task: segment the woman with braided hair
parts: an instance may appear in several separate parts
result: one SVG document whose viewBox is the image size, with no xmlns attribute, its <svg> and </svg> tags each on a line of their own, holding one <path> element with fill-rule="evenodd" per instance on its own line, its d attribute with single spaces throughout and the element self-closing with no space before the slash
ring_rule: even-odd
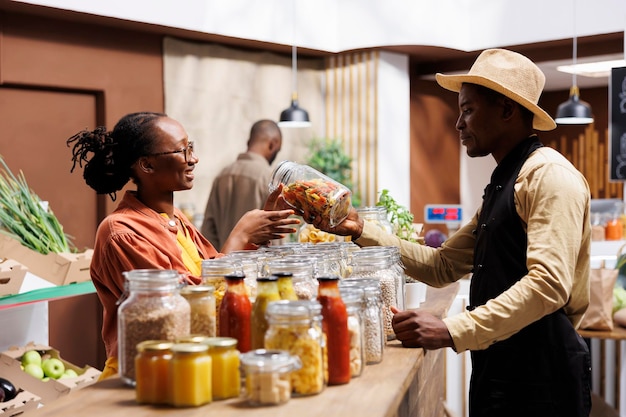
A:
<svg viewBox="0 0 626 417">
<path fill-rule="evenodd" d="M 201 261 L 237 250 L 257 248 L 273 239 L 278 239 L 296 231 L 292 225 L 300 222 L 292 217 L 293 210 L 275 210 L 281 190 L 272 193 L 267 199 L 264 210 L 253 210 L 246 213 L 237 224 L 219 252 L 174 205 L 174 192 L 193 188 L 193 171 L 199 160 L 193 151 L 193 143 L 180 123 L 164 114 L 147 112 L 124 115 L 111 132 L 100 126 L 92 131 L 82 131 L 67 140 L 67 145 L 72 146 L 73 160 L 72 172 L 78 166 L 84 169 L 83 176 L 87 184 L 99 194 L 109 194 L 114 201 L 117 193 L 131 180 L 136 186 L 136 191 L 126 191 L 117 208 L 101 222 L 97 230 L 90 270 L 91 277 L 103 307 L 103 320 L 102 335 L 108 357 L 101 379 L 117 374 L 117 303 L 124 291 L 123 272 L 136 269 L 170 269 L 179 271 L 188 284 L 200 284 Z"/>
</svg>

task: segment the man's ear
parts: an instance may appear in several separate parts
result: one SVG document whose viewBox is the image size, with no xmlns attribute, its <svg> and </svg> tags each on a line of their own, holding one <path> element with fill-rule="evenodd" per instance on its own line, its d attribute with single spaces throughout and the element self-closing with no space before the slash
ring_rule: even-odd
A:
<svg viewBox="0 0 626 417">
<path fill-rule="evenodd" d="M 503 101 L 502 110 L 502 115 L 505 120 L 510 120 L 513 115 L 514 115 L 515 111 L 519 111 L 521 110 L 517 107 L 520 106 L 515 102 L 507 97 L 505 97 Z"/>
</svg>

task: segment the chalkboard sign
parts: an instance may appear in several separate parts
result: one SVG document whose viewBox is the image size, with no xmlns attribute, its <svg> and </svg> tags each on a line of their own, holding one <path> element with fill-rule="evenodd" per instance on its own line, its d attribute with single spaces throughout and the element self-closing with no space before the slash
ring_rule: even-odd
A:
<svg viewBox="0 0 626 417">
<path fill-rule="evenodd" d="M 626 67 L 612 68 L 609 84 L 609 89 L 610 93 L 609 100 L 609 112 L 610 152 L 609 156 L 610 166 L 610 181 L 626 181 Z"/>
</svg>

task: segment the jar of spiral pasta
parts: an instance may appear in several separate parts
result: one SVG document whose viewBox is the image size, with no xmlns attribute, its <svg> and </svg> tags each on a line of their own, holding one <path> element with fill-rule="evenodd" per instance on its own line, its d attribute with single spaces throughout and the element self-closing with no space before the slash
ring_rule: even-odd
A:
<svg viewBox="0 0 626 417">
<path fill-rule="evenodd" d="M 282 195 L 287 203 L 291 206 L 301 215 L 306 213 L 308 217 L 316 217 L 327 219 L 331 227 L 340 224 L 347 216 L 351 206 L 351 191 L 345 186 L 307 165 L 303 165 L 292 161 L 282 161 L 275 169 L 270 180 L 269 191 L 273 192 L 282 182 L 283 186 Z M 305 218 L 304 220 L 310 223 L 312 219 Z"/>
<path fill-rule="evenodd" d="M 322 345 L 324 339 L 318 319 L 319 310 L 310 308 L 310 304 L 314 301 L 292 301 L 282 300 L 268 304 L 266 312 L 269 324 L 265 337 L 265 348 L 271 350 L 283 350 L 299 357 L 302 367 L 290 375 L 292 394 L 301 396 L 319 394 L 325 387 Z"/>
<path fill-rule="evenodd" d="M 118 352 L 119 370 L 122 380 L 129 385 L 135 386 L 135 358 L 137 354 L 137 345 L 141 342 L 148 340 L 162 340 L 173 341 L 190 333 L 190 304 L 180 295 L 179 286 L 179 273 L 173 270 L 141 269 L 124 272 L 128 296 L 118 307 Z"/>
</svg>

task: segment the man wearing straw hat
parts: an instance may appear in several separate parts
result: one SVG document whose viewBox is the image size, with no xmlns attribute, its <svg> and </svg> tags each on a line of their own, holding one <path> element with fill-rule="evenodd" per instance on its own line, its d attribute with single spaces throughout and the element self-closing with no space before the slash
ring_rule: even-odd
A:
<svg viewBox="0 0 626 417">
<path fill-rule="evenodd" d="M 471 272 L 470 304 L 465 312 L 442 319 L 420 310 L 394 311 L 393 327 L 397 337 L 404 346 L 431 349 L 450 347 L 459 352 L 471 350 L 470 417 L 477 417 L 565 417 L 588 416 L 590 411 L 590 361 L 588 347 L 576 331 L 589 302 L 590 224 L 590 192 L 585 178 L 556 150 L 543 146 L 534 132 L 555 129 L 555 121 L 537 105 L 546 77 L 528 58 L 507 49 L 484 50 L 466 75 L 436 75 L 437 82 L 443 87 L 458 93 L 459 115 L 456 125 L 460 139 L 470 157 L 492 156 L 498 163 L 484 192 L 482 206 L 472 219 L 437 249 L 401 240 L 360 219 L 355 210 L 337 228 L 330 228 L 324 219 L 312 219 L 319 229 L 352 236 L 360 246 L 381 245 L 399 245 L 407 274 L 436 287 L 446 286 Z"/>
</svg>

